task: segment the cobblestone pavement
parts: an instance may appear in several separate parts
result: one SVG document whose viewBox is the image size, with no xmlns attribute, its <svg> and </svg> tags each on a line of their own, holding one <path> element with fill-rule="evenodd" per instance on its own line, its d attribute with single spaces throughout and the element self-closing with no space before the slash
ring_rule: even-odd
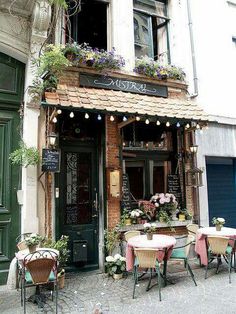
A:
<svg viewBox="0 0 236 314">
<path fill-rule="evenodd" d="M 229 284 L 226 264 L 221 266 L 219 274 L 215 275 L 215 269 L 210 269 L 208 279 L 204 280 L 204 269 L 198 268 L 194 262 L 194 271 L 198 286 L 196 287 L 190 277 L 185 271 L 180 271 L 180 265 L 177 265 L 178 272 L 172 268 L 168 274 L 169 279 L 175 284 L 169 284 L 162 289 L 162 302 L 159 301 L 158 296 L 157 287 L 154 286 L 150 291 L 146 292 L 145 288 L 147 284 L 147 280 L 140 280 L 139 284 L 136 289 L 136 297 L 133 301 L 132 296 L 133 283 L 131 274 L 125 278 L 116 281 L 104 274 L 100 274 L 96 272 L 75 274 L 68 274 L 66 279 L 65 288 L 59 291 L 59 312 L 64 314 L 85 313 L 91 314 L 95 312 L 96 304 L 101 303 L 102 314 L 111 313 L 141 313 L 150 314 L 156 313 L 160 314 L 165 313 L 182 313 L 186 314 L 191 313 L 201 314 L 236 313 L 236 300 L 235 296 L 236 286 L 236 273 L 232 272 L 232 283 Z M 20 291 L 7 291 L 6 287 L 0 287 L 0 313 L 13 313 L 11 314 L 23 313 L 23 309 L 20 305 Z M 37 305 L 27 302 L 27 313 L 55 313 L 54 303 L 49 299 L 43 309 L 39 309 Z"/>
</svg>

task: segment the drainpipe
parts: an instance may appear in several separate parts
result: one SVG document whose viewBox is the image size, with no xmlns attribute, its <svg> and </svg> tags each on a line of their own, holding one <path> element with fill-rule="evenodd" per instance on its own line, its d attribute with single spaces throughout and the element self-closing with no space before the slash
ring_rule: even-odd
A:
<svg viewBox="0 0 236 314">
<path fill-rule="evenodd" d="M 193 36 L 193 26 L 191 13 L 191 9 L 190 2 L 192 0 L 187 0 L 187 4 L 188 20 L 189 31 L 190 39 L 191 53 L 192 61 L 193 77 L 194 89 L 194 93 L 189 96 L 192 98 L 194 98 L 198 96 L 198 82 L 196 65 L 195 50 Z"/>
</svg>

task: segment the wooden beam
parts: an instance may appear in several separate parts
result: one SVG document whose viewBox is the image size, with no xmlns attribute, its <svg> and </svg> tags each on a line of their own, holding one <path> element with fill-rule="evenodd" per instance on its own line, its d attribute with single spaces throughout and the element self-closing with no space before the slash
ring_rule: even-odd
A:
<svg viewBox="0 0 236 314">
<path fill-rule="evenodd" d="M 49 123 L 51 123 L 54 117 L 57 116 L 57 110 L 55 107 L 54 109 L 51 115 L 50 114 Z"/>
<path fill-rule="evenodd" d="M 133 153 L 124 152 L 122 153 L 123 157 L 136 157 L 137 155 Z"/>
<path fill-rule="evenodd" d="M 124 121 L 118 124 L 118 129 L 120 129 L 129 124 L 135 121 L 136 120 L 135 117 L 131 117 L 133 118 L 128 118 L 127 121 Z"/>
</svg>

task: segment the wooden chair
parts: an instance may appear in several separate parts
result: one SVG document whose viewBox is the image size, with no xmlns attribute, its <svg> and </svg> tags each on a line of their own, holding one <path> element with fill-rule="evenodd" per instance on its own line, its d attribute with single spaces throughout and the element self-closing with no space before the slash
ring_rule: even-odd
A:
<svg viewBox="0 0 236 314">
<path fill-rule="evenodd" d="M 226 237 L 214 236 L 207 236 L 206 241 L 207 252 L 208 262 L 205 269 L 205 279 L 207 279 L 208 265 L 215 259 L 217 259 L 216 273 L 218 273 L 220 264 L 221 264 L 221 257 L 222 255 L 228 264 L 229 282 L 230 284 L 231 282 L 231 275 L 232 263 L 232 259 L 234 252 L 233 247 L 229 245 L 229 241 L 230 239 Z"/>
<path fill-rule="evenodd" d="M 124 236 L 127 243 L 129 239 L 135 236 L 137 236 L 141 234 L 141 232 L 140 231 L 132 230 L 134 231 L 130 230 L 132 231 L 128 231 L 124 233 Z"/>
<path fill-rule="evenodd" d="M 197 230 L 201 227 L 197 224 L 188 224 L 186 227 L 187 230 L 189 235 L 195 236 L 194 237 L 196 241 L 196 236 Z"/>
<path fill-rule="evenodd" d="M 184 265 L 187 270 L 188 270 L 195 285 L 197 286 L 197 284 L 195 280 L 194 275 L 188 261 L 189 252 L 191 244 L 194 243 L 194 236 L 190 235 L 186 236 L 185 236 L 178 238 L 181 239 L 186 239 L 186 243 L 183 245 L 174 247 L 172 253 L 170 257 L 170 260 L 179 260 L 184 261 Z"/>
<path fill-rule="evenodd" d="M 136 257 L 134 265 L 134 279 L 133 296 L 134 299 L 135 295 L 135 288 L 138 283 L 138 278 L 139 280 L 138 273 L 138 268 L 144 268 L 148 269 L 150 273 L 148 285 L 146 289 L 147 292 L 150 288 L 150 286 L 152 278 L 152 271 L 155 270 L 157 275 L 158 287 L 159 295 L 159 299 L 161 302 L 161 280 L 160 265 L 157 259 L 157 251 L 156 249 L 144 248 L 135 248 L 134 251 Z"/>
<path fill-rule="evenodd" d="M 57 305 L 58 293 L 57 280 L 58 260 L 58 256 L 55 252 L 48 250 L 38 250 L 38 251 L 25 255 L 22 265 L 21 288 L 21 305 L 23 305 L 24 313 L 26 313 L 26 288 L 29 287 L 36 286 L 36 294 L 31 298 L 34 302 L 42 304 L 42 295 L 40 292 L 40 287 L 49 283 L 53 283 L 53 290 L 55 294 L 56 312 L 57 314 Z"/>
</svg>

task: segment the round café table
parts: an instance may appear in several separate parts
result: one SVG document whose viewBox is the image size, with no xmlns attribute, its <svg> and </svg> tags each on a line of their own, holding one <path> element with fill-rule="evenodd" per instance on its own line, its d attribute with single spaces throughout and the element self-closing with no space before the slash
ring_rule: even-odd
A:
<svg viewBox="0 0 236 314">
<path fill-rule="evenodd" d="M 216 231 L 216 227 L 205 227 L 197 230 L 196 239 L 195 249 L 196 253 L 200 256 L 201 262 L 201 264 L 206 266 L 208 263 L 207 251 L 206 242 L 206 237 L 209 236 L 219 236 L 228 237 L 234 239 L 236 239 L 236 228 L 222 227 L 221 231 Z"/>
<path fill-rule="evenodd" d="M 131 271 L 133 269 L 134 261 L 134 253 L 133 248 L 149 248 L 156 249 L 157 251 L 157 258 L 159 262 L 164 261 L 162 260 L 167 261 L 171 254 L 173 248 L 176 243 L 176 239 L 172 236 L 165 235 L 159 234 L 154 234 L 152 240 L 148 240 L 146 235 L 140 235 L 133 237 L 128 240 L 126 251 L 126 267 L 127 271 Z"/>
</svg>

